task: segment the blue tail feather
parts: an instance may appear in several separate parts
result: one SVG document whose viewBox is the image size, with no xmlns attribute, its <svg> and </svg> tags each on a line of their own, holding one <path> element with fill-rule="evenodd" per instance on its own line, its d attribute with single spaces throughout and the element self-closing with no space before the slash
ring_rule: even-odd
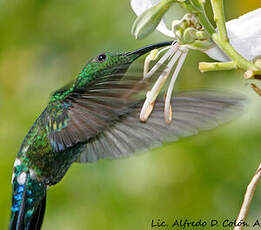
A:
<svg viewBox="0 0 261 230">
<path fill-rule="evenodd" d="M 16 175 L 13 181 L 13 193 L 11 213 L 11 218 L 9 228 L 9 230 L 40 230 L 42 224 L 45 211 L 46 201 L 46 187 L 43 183 L 39 182 L 35 179 L 31 178 L 29 173 L 26 173 L 26 177 L 23 184 L 17 179 L 21 173 Z M 18 180 L 20 183 L 19 185 Z"/>
<path fill-rule="evenodd" d="M 45 212 L 46 202 L 46 194 L 44 197 L 38 206 L 38 207 L 34 214 L 33 215 L 27 230 L 40 230 L 42 225 Z"/>
</svg>

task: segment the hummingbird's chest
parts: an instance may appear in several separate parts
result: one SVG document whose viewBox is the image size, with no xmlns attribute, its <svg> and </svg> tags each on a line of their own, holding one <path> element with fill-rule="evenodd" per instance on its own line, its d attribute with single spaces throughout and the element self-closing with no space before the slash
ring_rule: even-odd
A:
<svg viewBox="0 0 261 230">
<path fill-rule="evenodd" d="M 30 169 L 34 171 L 38 179 L 43 182 L 47 185 L 52 185 L 58 183 L 62 178 L 65 174 L 71 165 L 77 158 L 81 150 L 84 146 L 84 144 L 78 144 L 70 148 L 58 152 L 54 151 L 50 144 L 50 142 L 45 127 L 42 127 L 40 123 L 37 120 L 36 122 L 26 136 L 18 154 L 17 157 L 19 159 Z"/>
</svg>

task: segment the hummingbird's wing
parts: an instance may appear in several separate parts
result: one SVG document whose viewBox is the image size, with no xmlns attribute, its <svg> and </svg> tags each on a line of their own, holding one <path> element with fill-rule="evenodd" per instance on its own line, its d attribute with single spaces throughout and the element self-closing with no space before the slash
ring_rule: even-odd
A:
<svg viewBox="0 0 261 230">
<path fill-rule="evenodd" d="M 125 114 L 129 109 L 131 104 L 135 103 L 134 96 L 141 91 L 142 88 L 146 87 L 146 82 L 139 80 L 142 78 L 132 75 L 134 74 L 124 74 L 120 73 L 101 77 L 101 79 L 97 79 L 81 89 L 75 89 L 68 94 L 68 88 L 62 89 L 54 94 L 52 98 L 57 98 L 61 97 L 61 99 L 51 101 L 46 109 L 44 123 L 47 129 L 49 139 L 54 151 L 62 151 L 79 143 L 85 142 L 102 132 L 118 119 L 120 115 Z"/>
<path fill-rule="evenodd" d="M 127 113 L 121 116 L 119 120 L 105 131 L 90 140 L 86 145 L 86 147 L 79 157 L 78 162 L 93 162 L 99 159 L 106 158 L 117 158 L 127 156 L 136 152 L 140 152 L 155 147 L 160 146 L 162 142 L 175 141 L 182 137 L 196 135 L 201 130 L 207 130 L 215 127 L 219 124 L 223 123 L 232 119 L 238 112 L 242 111 L 244 98 L 235 96 L 223 92 L 213 91 L 196 91 L 181 93 L 172 98 L 173 118 L 171 124 L 166 124 L 164 120 L 164 104 L 162 100 L 156 102 L 155 107 L 149 119 L 145 122 L 139 121 L 139 115 L 142 103 L 138 103 L 132 106 L 132 109 Z"/>
</svg>

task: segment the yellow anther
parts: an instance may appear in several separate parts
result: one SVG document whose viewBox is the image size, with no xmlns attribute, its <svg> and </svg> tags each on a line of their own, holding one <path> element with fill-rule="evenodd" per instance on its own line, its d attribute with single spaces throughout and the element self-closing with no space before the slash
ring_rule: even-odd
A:
<svg viewBox="0 0 261 230">
<path fill-rule="evenodd" d="M 150 66 L 150 62 L 155 60 L 159 51 L 157 50 L 159 49 L 155 49 L 151 51 L 149 55 L 147 55 L 147 56 L 144 63 L 144 76 L 149 72 Z"/>
</svg>

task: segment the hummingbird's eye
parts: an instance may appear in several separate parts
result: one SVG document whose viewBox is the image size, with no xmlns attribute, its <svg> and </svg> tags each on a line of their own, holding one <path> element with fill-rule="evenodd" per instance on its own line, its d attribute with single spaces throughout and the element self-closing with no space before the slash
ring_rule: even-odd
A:
<svg viewBox="0 0 261 230">
<path fill-rule="evenodd" d="M 101 54 L 97 57 L 97 61 L 100 62 L 104 62 L 105 61 L 107 57 L 106 54 Z"/>
</svg>

